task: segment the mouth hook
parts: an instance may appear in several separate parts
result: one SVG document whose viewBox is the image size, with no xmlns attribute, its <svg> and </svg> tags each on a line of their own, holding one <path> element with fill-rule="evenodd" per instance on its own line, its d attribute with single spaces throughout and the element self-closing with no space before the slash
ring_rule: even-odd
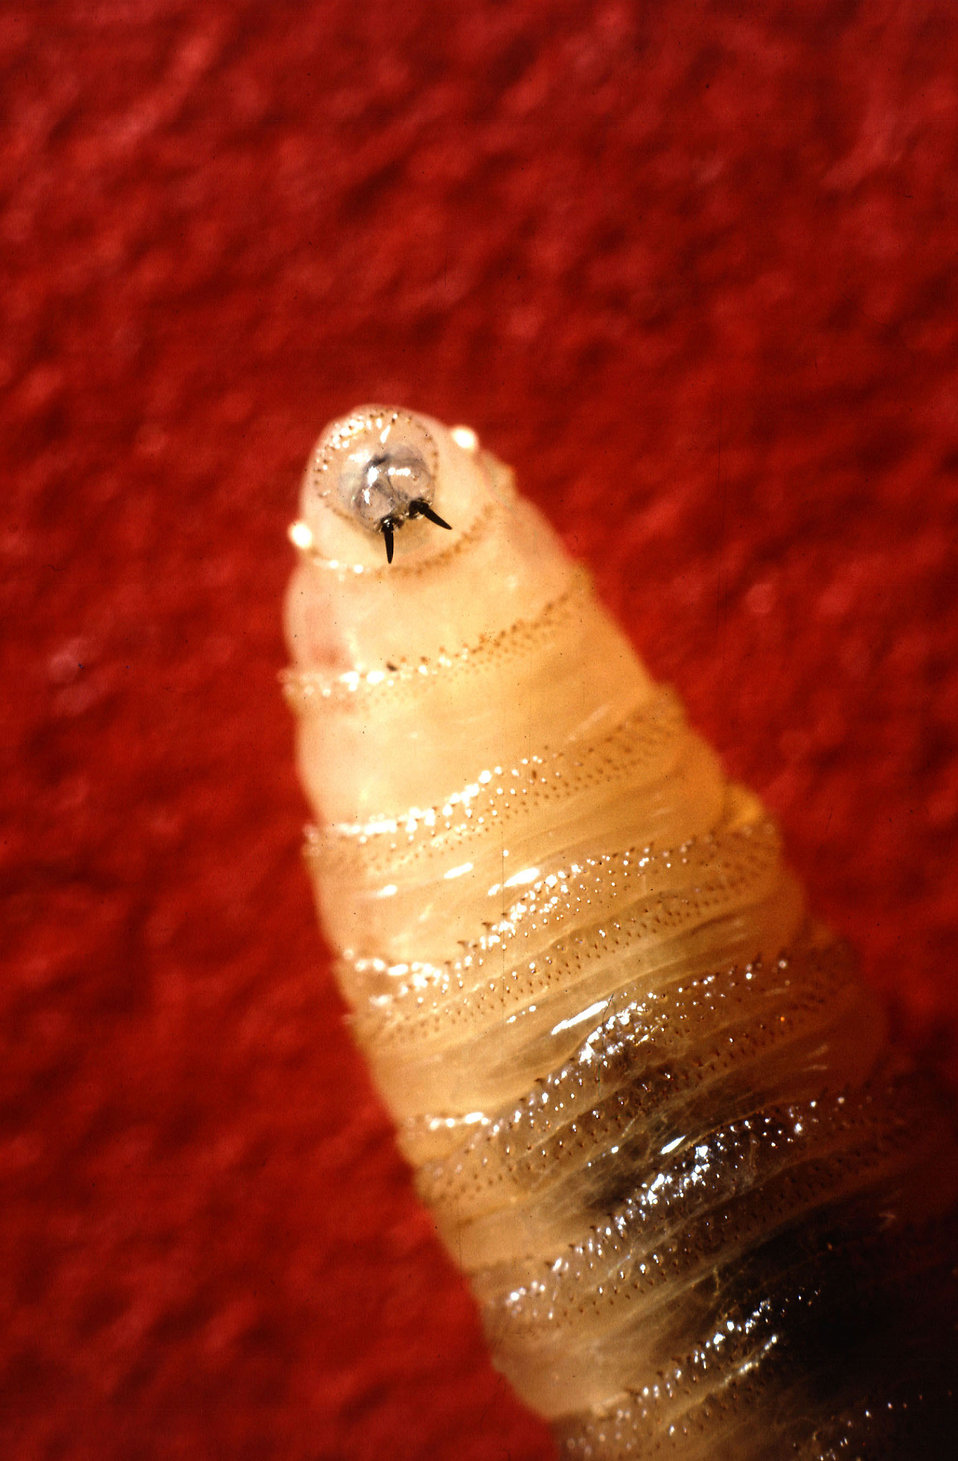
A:
<svg viewBox="0 0 958 1461">
<path fill-rule="evenodd" d="M 421 499 L 417 499 L 409 504 L 407 516 L 411 519 L 420 516 L 445 529 L 451 530 L 451 526 L 435 512 L 428 503 Z M 387 563 L 392 564 L 394 551 L 394 534 L 402 524 L 402 520 L 388 515 L 379 522 L 379 530 L 383 535 L 386 549 Z"/>
<path fill-rule="evenodd" d="M 451 531 L 451 525 L 439 516 L 428 503 L 420 499 L 410 503 L 408 514 L 410 518 L 421 516 L 438 526 Z"/>
</svg>

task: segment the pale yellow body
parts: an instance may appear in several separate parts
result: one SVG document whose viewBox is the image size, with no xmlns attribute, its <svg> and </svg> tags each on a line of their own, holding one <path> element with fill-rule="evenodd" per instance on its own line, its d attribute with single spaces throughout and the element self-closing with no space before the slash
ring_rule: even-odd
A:
<svg viewBox="0 0 958 1461">
<path fill-rule="evenodd" d="M 377 538 L 328 505 L 308 472 L 297 535 L 303 551 L 287 597 L 288 696 L 298 715 L 300 772 L 318 822 L 306 846 L 322 917 L 360 1039 L 447 1245 L 471 1278 L 498 1362 L 527 1401 L 553 1421 L 570 1457 L 826 1457 L 817 1420 L 797 1450 L 792 1439 L 803 1381 L 776 1373 L 776 1322 L 759 1300 L 733 1291 L 743 1255 L 835 1207 L 872 1202 L 899 1229 L 936 1215 L 954 1197 L 954 1161 L 942 1162 L 942 1123 L 915 1115 L 921 1104 L 884 1052 L 883 1020 L 857 983 L 846 952 L 809 919 L 768 817 L 754 796 L 728 784 L 714 755 L 689 729 L 674 695 L 653 683 L 539 513 L 515 496 L 509 473 L 462 434 L 419 417 L 437 446 L 437 506 L 453 531 L 407 522 L 388 568 Z M 826 1433 L 853 1434 L 854 1396 Z"/>
</svg>

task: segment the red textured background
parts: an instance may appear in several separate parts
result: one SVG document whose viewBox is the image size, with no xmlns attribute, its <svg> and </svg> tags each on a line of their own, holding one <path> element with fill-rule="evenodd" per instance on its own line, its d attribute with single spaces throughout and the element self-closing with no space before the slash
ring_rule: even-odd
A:
<svg viewBox="0 0 958 1461">
<path fill-rule="evenodd" d="M 290 765 L 291 730 L 276 688 L 289 521 L 303 459 L 324 421 L 368 397 L 400 402 L 476 426 L 588 560 L 656 672 L 680 686 L 698 724 L 777 811 L 815 902 L 852 939 L 914 1040 L 955 1075 L 958 800 L 958 279 L 958 8 L 951 2 L 615 3 L 221 0 L 52 0 L 0 6 L 2 544 L 3 960 L 0 1072 L 0 1454 L 16 1461 L 281 1458 L 285 1461 L 545 1461 L 549 1442 L 490 1372 L 469 1303 L 433 1241 L 341 1020 L 320 952 L 298 851 L 303 810 Z"/>
</svg>

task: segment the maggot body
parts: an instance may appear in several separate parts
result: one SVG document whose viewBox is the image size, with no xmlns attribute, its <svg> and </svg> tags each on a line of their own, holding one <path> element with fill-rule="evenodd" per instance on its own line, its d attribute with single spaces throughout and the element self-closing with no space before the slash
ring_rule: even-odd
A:
<svg viewBox="0 0 958 1461">
<path fill-rule="evenodd" d="M 809 915 L 769 817 L 753 795 L 727 782 L 714 755 L 689 728 L 674 694 L 653 683 L 541 516 L 515 494 L 509 473 L 464 432 L 406 413 L 368 406 L 327 430 L 308 469 L 294 539 L 302 552 L 286 605 L 293 665 L 285 685 L 298 719 L 300 773 L 317 820 L 306 845 L 319 905 L 356 1028 L 427 1203 L 478 1299 L 496 1361 L 528 1403 L 552 1421 L 564 1455 L 585 1459 L 946 1456 L 955 1437 L 953 1217 L 958 1181 L 954 1133 L 937 1097 L 889 1044 L 881 1014 L 857 980 L 849 952 Z M 370 501 L 389 490 L 376 512 L 403 528 L 387 565 Z M 424 521 L 402 507 L 418 500 L 431 507 Z M 389 483 L 413 475 L 416 495 Z"/>
</svg>

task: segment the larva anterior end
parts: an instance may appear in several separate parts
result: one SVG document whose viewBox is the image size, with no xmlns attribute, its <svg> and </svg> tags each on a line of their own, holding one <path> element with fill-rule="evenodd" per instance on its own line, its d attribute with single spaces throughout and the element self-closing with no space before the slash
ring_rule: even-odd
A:
<svg viewBox="0 0 958 1461">
<path fill-rule="evenodd" d="M 316 555 L 335 565 L 350 563 L 354 571 L 375 566 L 369 560 L 370 534 L 381 534 L 385 540 L 387 565 L 393 561 L 397 533 L 403 529 L 401 540 L 406 552 L 427 556 L 431 536 L 422 530 L 429 524 L 452 532 L 452 524 L 438 511 L 438 504 L 454 515 L 460 502 L 454 487 L 462 475 L 462 464 L 455 461 L 456 454 L 475 455 L 477 442 L 468 435 L 448 433 L 422 417 L 391 407 L 364 406 L 330 425 L 317 444 L 306 472 L 303 497 L 303 522 Z"/>
<path fill-rule="evenodd" d="M 754 795 L 728 783 L 714 754 L 690 729 L 674 694 L 653 683 L 542 516 L 513 494 L 510 475 L 466 431 L 390 408 L 368 407 L 326 430 L 307 471 L 286 618 L 293 661 L 285 689 L 297 718 L 300 771 L 317 821 L 306 856 L 345 998 L 424 1198 L 477 1295 L 496 1361 L 522 1396 L 554 1424 L 564 1455 L 594 1461 L 660 1456 L 682 1461 L 944 1457 L 954 1445 L 956 1140 L 949 1111 L 888 1041 L 883 1015 L 859 982 L 849 952 L 809 915 L 773 824 Z M 369 475 L 353 448 L 385 433 L 392 457 L 452 528 L 405 518 L 388 565 L 375 526 L 383 463 Z"/>
</svg>

